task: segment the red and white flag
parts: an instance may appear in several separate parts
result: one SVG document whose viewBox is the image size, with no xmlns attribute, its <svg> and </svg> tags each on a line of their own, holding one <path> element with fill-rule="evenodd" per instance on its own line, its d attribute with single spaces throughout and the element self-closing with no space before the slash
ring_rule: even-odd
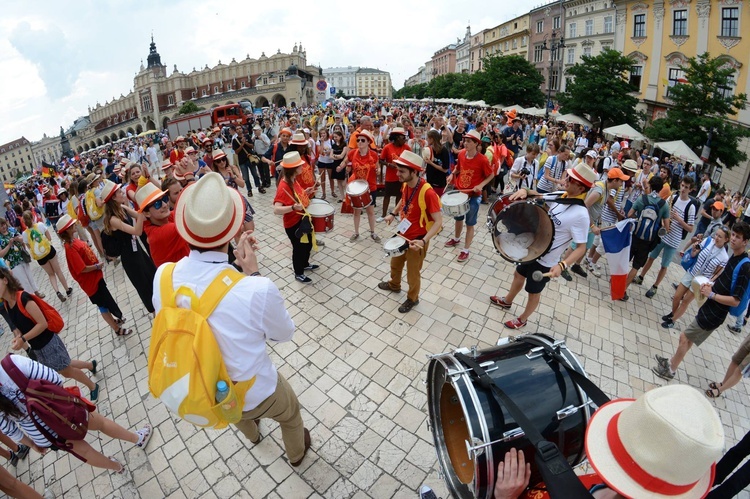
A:
<svg viewBox="0 0 750 499">
<path fill-rule="evenodd" d="M 601 231 L 601 236 L 602 242 L 605 249 L 610 271 L 610 277 L 611 299 L 614 301 L 623 298 L 626 290 L 627 278 L 630 268 L 630 255 L 631 235 L 633 219 L 626 219 L 618 222 L 615 226 Z"/>
</svg>

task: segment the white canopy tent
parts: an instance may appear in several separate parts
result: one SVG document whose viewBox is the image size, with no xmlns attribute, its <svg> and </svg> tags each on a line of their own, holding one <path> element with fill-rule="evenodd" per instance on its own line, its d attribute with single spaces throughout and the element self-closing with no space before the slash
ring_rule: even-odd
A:
<svg viewBox="0 0 750 499">
<path fill-rule="evenodd" d="M 632 140 L 641 141 L 647 138 L 628 124 L 623 124 L 603 129 L 603 132 L 607 135 L 614 137 L 620 137 L 624 139 Z"/>
<path fill-rule="evenodd" d="M 562 121 L 568 123 L 578 124 L 584 126 L 589 127 L 593 124 L 584 118 L 571 114 L 565 114 L 556 117 L 556 121 Z"/>
<path fill-rule="evenodd" d="M 681 139 L 676 141 L 660 142 L 654 144 L 654 148 L 657 148 L 671 155 L 693 164 L 703 165 L 702 161 Z"/>
<path fill-rule="evenodd" d="M 516 113 L 523 113 L 524 109 L 522 106 L 516 104 L 511 106 L 505 107 L 502 109 L 505 111 L 515 110 Z"/>
</svg>

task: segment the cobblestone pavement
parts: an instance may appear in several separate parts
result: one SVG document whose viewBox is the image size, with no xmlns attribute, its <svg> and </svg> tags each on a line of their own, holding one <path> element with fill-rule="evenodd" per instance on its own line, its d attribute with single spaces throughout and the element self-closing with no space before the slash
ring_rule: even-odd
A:
<svg viewBox="0 0 750 499">
<path fill-rule="evenodd" d="M 442 247 L 450 231 L 445 229 L 431 246 L 424 267 L 421 303 L 405 316 L 396 310 L 405 296 L 378 291 L 375 285 L 389 273 L 389 261 L 383 258 L 382 244 L 365 238 L 351 244 L 352 216 L 336 214 L 334 231 L 324 237 L 326 245 L 312 260 L 323 267 L 312 275 L 312 286 L 294 282 L 290 259 L 291 248 L 278 218 L 271 213 L 272 190 L 252 198 L 261 250 L 260 270 L 280 287 L 298 329 L 292 342 L 269 347 L 274 362 L 296 391 L 303 407 L 303 418 L 312 435 L 312 448 L 299 469 L 293 469 L 284 457 L 278 426 L 268 419 L 261 422 L 262 442 L 255 447 L 233 428 L 206 432 L 174 418 L 147 393 L 147 359 L 151 322 L 120 266 L 107 265 L 105 279 L 136 332 L 127 339 L 115 338 L 76 283 L 72 298 L 60 305 L 39 265 L 32 263 L 35 278 L 52 303 L 60 309 L 68 324 L 62 335 L 73 359 L 99 359 L 100 411 L 131 430 L 148 421 L 156 428 L 147 452 L 94 433 L 86 438 L 96 448 L 127 461 L 128 472 L 119 477 L 87 465 L 64 453 L 34 454 L 17 466 L 16 475 L 40 492 L 47 483 L 58 497 L 144 497 L 361 498 L 415 498 L 418 487 L 426 482 L 442 497 L 449 497 L 439 474 L 432 439 L 426 425 L 427 414 L 425 388 L 427 356 L 465 346 L 489 347 L 509 332 L 501 326 L 525 305 L 526 292 L 508 313 L 490 304 L 488 297 L 508 289 L 514 268 L 496 255 L 483 223 L 487 206 L 483 206 L 470 260 L 457 263 L 458 250 Z M 657 274 L 654 269 L 641 286 L 631 286 L 629 303 L 610 302 L 606 278 L 558 280 L 544 290 L 540 308 L 522 331 L 546 333 L 565 340 L 590 375 L 608 395 L 631 398 L 665 382 L 651 374 L 654 354 L 672 354 L 680 331 L 695 312 L 694 304 L 675 330 L 661 329 L 658 318 L 669 310 L 672 288 L 682 272 L 673 264 L 664 285 L 652 300 L 643 296 Z M 731 357 L 744 335 L 733 336 L 723 325 L 705 344 L 689 353 L 675 380 L 704 390 L 710 380 L 721 380 Z M 750 430 L 747 381 L 714 402 L 725 427 L 728 447 Z M 378 232 L 384 239 L 396 231 L 378 223 Z M 0 348 L 8 350 L 10 334 L 0 336 Z"/>
</svg>

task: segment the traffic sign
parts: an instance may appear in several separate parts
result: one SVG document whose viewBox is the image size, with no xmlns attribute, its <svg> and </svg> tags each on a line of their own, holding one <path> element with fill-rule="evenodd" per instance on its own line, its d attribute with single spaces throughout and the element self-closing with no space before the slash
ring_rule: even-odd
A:
<svg viewBox="0 0 750 499">
<path fill-rule="evenodd" d="M 336 87 L 332 86 L 330 88 L 330 94 L 331 96 L 335 96 L 336 92 Z"/>
<path fill-rule="evenodd" d="M 325 91 L 328 85 L 326 81 L 324 80 L 319 80 L 316 85 L 317 89 L 322 92 L 323 91 Z"/>
</svg>

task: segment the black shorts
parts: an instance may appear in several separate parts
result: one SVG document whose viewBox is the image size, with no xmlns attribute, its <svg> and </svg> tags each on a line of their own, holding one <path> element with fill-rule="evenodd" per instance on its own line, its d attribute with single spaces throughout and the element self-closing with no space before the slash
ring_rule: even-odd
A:
<svg viewBox="0 0 750 499">
<path fill-rule="evenodd" d="M 41 266 L 43 266 L 50 261 L 56 256 L 56 251 L 54 247 L 51 247 L 50 252 L 44 257 L 36 261 Z"/>
<path fill-rule="evenodd" d="M 331 168 L 331 178 L 335 180 L 346 180 L 347 176 L 346 167 L 342 168 L 341 171 L 337 171 L 337 167 L 341 164 L 341 160 L 337 162 L 335 162 Z"/>
<path fill-rule="evenodd" d="M 108 311 L 118 319 L 122 319 L 122 314 L 117 304 L 108 289 L 105 280 L 101 279 L 98 284 L 97 290 L 93 295 L 89 296 L 91 302 L 99 307 L 100 312 Z"/>
<path fill-rule="evenodd" d="M 632 262 L 632 267 L 637 270 L 643 267 L 647 261 L 648 255 L 658 244 L 659 240 L 658 238 L 653 241 L 647 241 L 633 236 L 632 238 L 630 252 L 630 259 Z"/>
<path fill-rule="evenodd" d="M 393 182 L 385 182 L 384 195 L 389 196 L 398 196 L 401 192 L 402 183 L 397 181 Z"/>
<path fill-rule="evenodd" d="M 334 163 L 332 162 L 326 163 L 318 161 L 317 165 L 319 169 L 321 168 L 330 170 L 334 168 Z"/>
<path fill-rule="evenodd" d="M 527 293 L 534 294 L 538 294 L 545 288 L 546 283 L 550 281 L 549 277 L 545 277 L 540 281 L 534 281 L 532 278 L 533 272 L 538 270 L 544 273 L 549 272 L 550 267 L 542 266 L 536 260 L 531 262 L 522 264 L 516 267 L 516 271 L 522 276 L 526 278 L 525 289 Z"/>
</svg>

